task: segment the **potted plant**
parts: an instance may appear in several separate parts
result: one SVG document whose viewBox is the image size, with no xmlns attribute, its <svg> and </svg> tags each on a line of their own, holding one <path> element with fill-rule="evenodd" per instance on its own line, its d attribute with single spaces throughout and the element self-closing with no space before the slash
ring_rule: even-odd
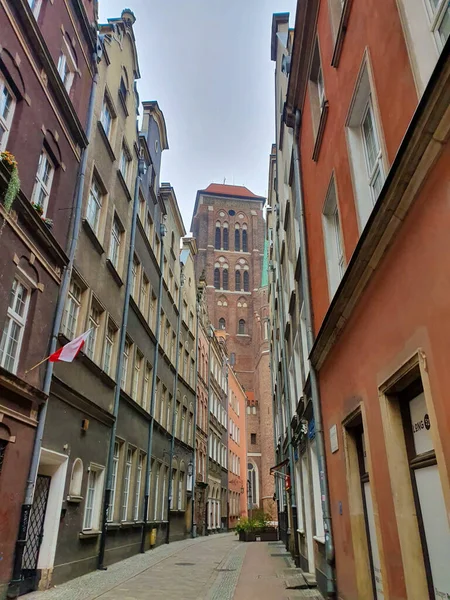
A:
<svg viewBox="0 0 450 600">
<path fill-rule="evenodd" d="M 35 209 L 38 214 L 42 217 L 43 213 L 43 208 L 41 204 L 33 203 L 32 204 L 33 208 Z"/>
<path fill-rule="evenodd" d="M 271 525 L 270 516 L 262 511 L 258 511 L 250 518 L 244 517 L 239 520 L 235 528 L 236 532 L 239 536 L 239 540 L 248 542 L 253 541 L 278 541 L 278 529 Z"/>
<path fill-rule="evenodd" d="M 6 167 L 10 173 L 10 179 L 5 193 L 3 202 L 5 210 L 9 213 L 12 205 L 20 190 L 20 182 L 17 162 L 14 156 L 9 151 L 0 152 L 0 160 Z"/>
</svg>

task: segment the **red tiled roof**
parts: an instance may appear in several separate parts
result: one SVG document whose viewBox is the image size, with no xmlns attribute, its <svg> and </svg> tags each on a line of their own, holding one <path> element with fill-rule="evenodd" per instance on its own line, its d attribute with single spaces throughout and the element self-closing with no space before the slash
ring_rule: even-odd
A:
<svg viewBox="0 0 450 600">
<path fill-rule="evenodd" d="M 220 184 L 212 183 L 203 191 L 208 192 L 215 194 L 219 194 L 223 195 L 253 198 L 261 198 L 261 196 L 257 196 L 247 188 L 243 186 L 239 186 L 224 184 Z"/>
</svg>

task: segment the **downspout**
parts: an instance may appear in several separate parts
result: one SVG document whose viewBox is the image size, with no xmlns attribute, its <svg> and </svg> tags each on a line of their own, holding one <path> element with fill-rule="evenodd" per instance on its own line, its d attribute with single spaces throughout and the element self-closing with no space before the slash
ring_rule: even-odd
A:
<svg viewBox="0 0 450 600">
<path fill-rule="evenodd" d="M 123 356 L 126 339 L 131 288 L 136 232 L 138 207 L 139 203 L 139 191 L 141 180 L 144 170 L 143 160 L 139 157 L 134 193 L 132 219 L 130 237 L 130 247 L 128 259 L 122 321 L 121 325 L 119 341 L 118 358 L 115 377 L 116 382 L 112 415 L 114 420 L 112 426 L 107 460 L 106 475 L 106 483 L 105 492 L 103 498 L 101 533 L 97 568 L 101 570 L 105 570 L 104 562 L 108 524 L 108 509 L 112 493 L 113 477 L 114 451 L 116 437 L 118 416 L 120 404 L 121 380 L 123 365 Z"/>
<path fill-rule="evenodd" d="M 207 387 L 208 391 L 207 428 L 207 437 L 208 439 L 206 469 L 206 479 L 208 494 L 211 492 L 208 481 L 209 477 L 210 446 L 209 442 L 210 440 L 210 415 L 211 403 L 210 399 L 211 391 L 211 348 L 213 332 L 212 331 L 211 325 L 208 325 L 208 335 L 209 339 L 208 348 L 208 378 Z M 206 504 L 207 509 L 205 523 L 205 535 L 209 535 L 209 530 L 208 526 L 210 505 L 209 496 L 208 496 Z"/>
<path fill-rule="evenodd" d="M 327 567 L 327 596 L 333 599 L 336 595 L 336 590 L 334 566 L 335 562 L 335 552 L 332 529 L 327 469 L 325 454 L 325 445 L 319 388 L 316 371 L 309 358 L 311 391 L 315 423 L 315 432 L 317 443 L 322 506 L 325 534 L 325 544 Z M 313 323 L 306 241 L 306 229 L 301 177 L 300 156 L 298 142 L 301 116 L 298 108 L 295 117 L 295 124 L 293 146 L 293 153 L 294 179 L 296 200 L 295 205 L 296 214 L 300 225 L 301 284 L 305 311 L 307 330 L 307 343 L 308 353 L 311 352 L 314 342 Z"/>
<path fill-rule="evenodd" d="M 66 298 L 70 283 L 81 223 L 84 185 L 86 174 L 89 143 L 92 129 L 96 92 L 99 78 L 97 70 L 97 53 L 93 57 L 93 62 L 95 66 L 95 74 L 92 82 L 87 113 L 86 134 L 88 145 L 83 149 L 80 163 L 75 191 L 75 209 L 69 246 L 68 263 L 64 270 L 57 302 L 51 335 L 48 354 L 52 354 L 56 349 L 58 337 L 60 330 Z M 34 493 L 36 479 L 38 470 L 49 399 L 47 398 L 39 413 L 38 422 L 36 430 L 30 467 L 26 485 L 24 501 L 22 505 L 11 580 L 8 587 L 7 597 L 11 599 L 19 595 L 23 554 L 27 540 L 27 530 Z M 54 362 L 47 362 L 43 386 L 43 392 L 48 397 L 50 392 Z"/>
<path fill-rule="evenodd" d="M 298 520 L 296 500 L 295 479 L 295 469 L 294 452 L 292 440 L 292 417 L 290 391 L 288 384 L 288 373 L 285 346 L 280 351 L 281 356 L 284 398 L 288 417 L 287 431 L 288 437 L 288 450 L 291 488 L 290 489 L 292 516 L 292 523 L 294 538 L 294 559 L 297 566 L 299 566 L 299 542 L 297 533 L 298 527 Z M 277 284 L 279 303 L 279 309 L 281 329 L 280 333 L 283 337 L 280 341 L 280 346 L 284 337 L 286 322 L 285 316 L 284 297 L 282 287 L 282 279 L 280 265 L 280 259 L 279 238 L 278 231 L 280 227 L 279 202 L 276 208 L 276 233 L 275 238 L 276 260 L 276 268 L 278 271 L 278 287 Z M 278 198 L 278 189 L 276 192 Z"/>
<path fill-rule="evenodd" d="M 167 523 L 165 544 L 169 544 L 170 540 L 170 515 L 172 500 L 173 489 L 172 486 L 172 474 L 175 443 L 175 424 L 177 400 L 177 391 L 179 376 L 179 350 L 182 313 L 182 292 L 185 279 L 183 263 L 181 263 L 179 295 L 178 298 L 178 311 L 177 326 L 176 345 L 175 376 L 173 382 L 172 406 L 171 439 L 169 466 L 168 488 L 167 505 Z"/>
<path fill-rule="evenodd" d="M 196 333 L 195 376 L 194 389 L 195 387 L 195 395 L 193 433 L 193 450 L 192 473 L 192 496 L 191 500 L 192 504 L 191 511 L 191 537 L 195 538 L 197 533 L 196 529 L 195 514 L 195 493 L 196 471 L 196 462 L 197 458 L 196 453 L 196 443 L 197 421 L 198 390 L 198 366 L 199 344 L 199 331 L 200 309 L 200 303 L 202 295 L 202 291 L 198 291 L 196 298 L 196 312 L 197 316 L 196 327 Z"/>
<path fill-rule="evenodd" d="M 144 521 L 142 529 L 140 552 L 145 553 L 145 537 L 148 520 L 148 514 L 150 490 L 151 466 L 151 460 L 153 437 L 155 400 L 157 372 L 160 344 L 159 344 L 161 320 L 160 316 L 162 303 L 163 281 L 164 242 L 164 238 L 167 232 L 165 224 L 161 220 L 160 227 L 160 234 L 161 238 L 159 263 L 160 273 L 159 286 L 157 304 L 155 337 L 156 339 L 154 354 L 152 377 L 150 415 L 146 470 L 144 504 Z"/>
</svg>

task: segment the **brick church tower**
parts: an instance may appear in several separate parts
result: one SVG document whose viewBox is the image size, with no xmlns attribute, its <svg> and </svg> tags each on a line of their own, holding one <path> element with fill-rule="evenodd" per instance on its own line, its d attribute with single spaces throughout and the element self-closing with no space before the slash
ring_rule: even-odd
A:
<svg viewBox="0 0 450 600">
<path fill-rule="evenodd" d="M 198 245 L 195 267 L 197 280 L 204 271 L 207 283 L 206 294 L 209 316 L 213 326 L 226 332 L 227 346 L 230 361 L 247 395 L 247 479 L 249 483 L 249 509 L 261 508 L 275 517 L 276 511 L 273 501 L 274 483 L 269 471 L 274 459 L 274 447 L 268 337 L 267 272 L 267 254 L 265 246 L 265 221 L 263 215 L 264 198 L 241 186 L 211 184 L 205 189 L 197 192 L 191 228 Z"/>
</svg>

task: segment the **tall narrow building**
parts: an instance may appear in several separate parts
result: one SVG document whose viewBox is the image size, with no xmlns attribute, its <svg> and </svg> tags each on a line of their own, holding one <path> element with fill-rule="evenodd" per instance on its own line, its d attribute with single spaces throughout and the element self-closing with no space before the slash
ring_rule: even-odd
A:
<svg viewBox="0 0 450 600">
<path fill-rule="evenodd" d="M 274 455 L 267 326 L 267 278 L 263 272 L 263 265 L 267 265 L 264 246 L 265 224 L 263 214 L 264 198 L 241 186 L 210 184 L 206 189 L 198 191 L 195 204 L 191 229 L 198 242 L 198 253 L 196 257 L 196 272 L 197 280 L 203 274 L 206 279 L 206 300 L 211 323 L 217 329 L 225 331 L 230 362 L 247 395 L 247 477 L 249 509 L 261 509 L 271 514 L 275 514 L 273 499 L 274 486 L 269 470 Z"/>
</svg>

